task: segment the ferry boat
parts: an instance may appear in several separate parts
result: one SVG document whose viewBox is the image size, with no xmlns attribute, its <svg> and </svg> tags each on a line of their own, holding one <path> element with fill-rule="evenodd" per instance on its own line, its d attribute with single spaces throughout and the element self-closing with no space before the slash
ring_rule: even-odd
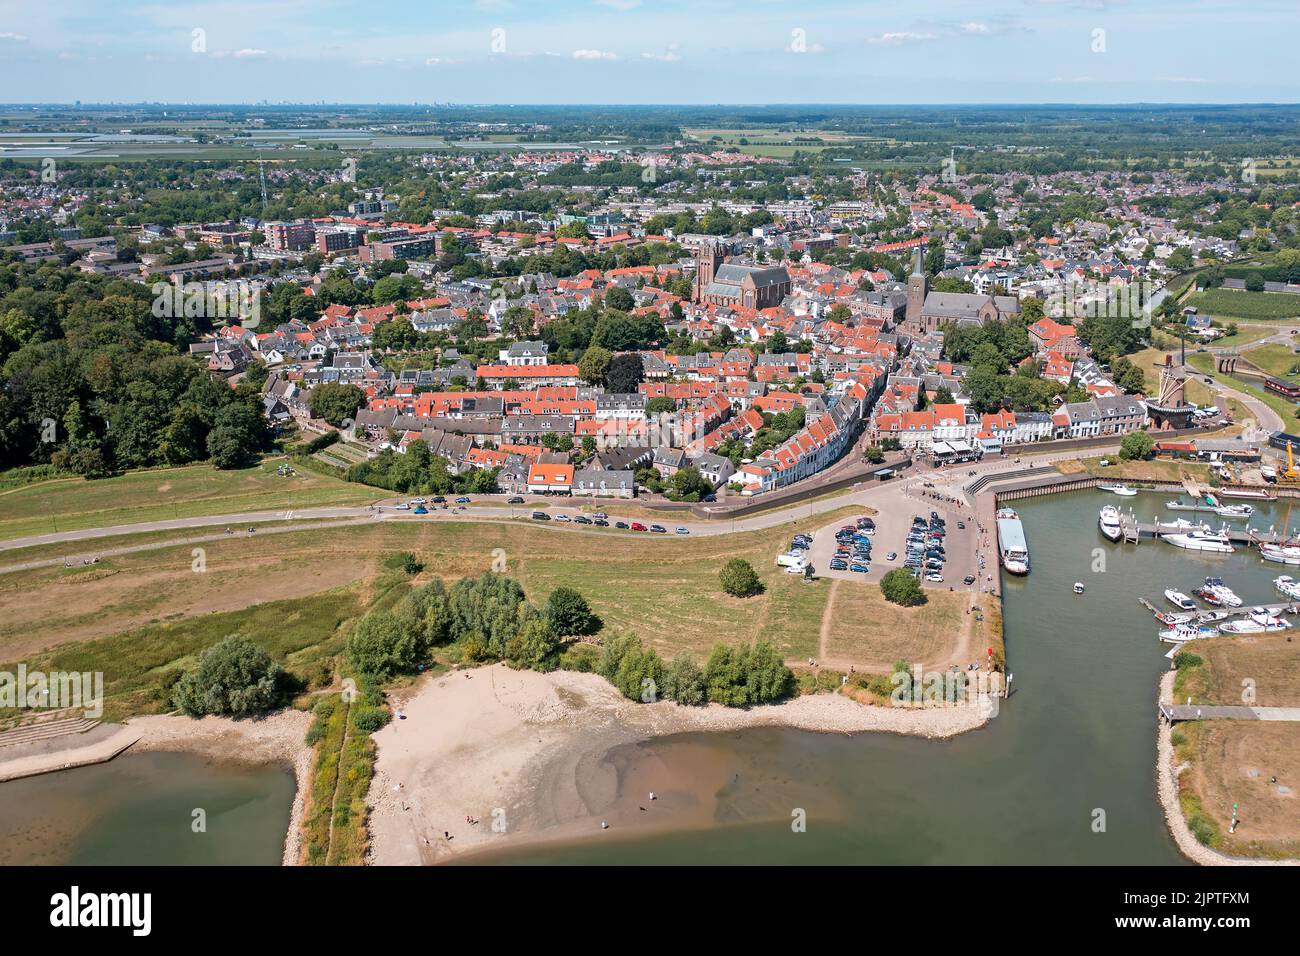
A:
<svg viewBox="0 0 1300 956">
<path fill-rule="evenodd" d="M 1189 550 L 1219 553 L 1234 553 L 1234 548 L 1226 533 L 1219 531 L 1213 531 L 1207 528 L 1200 528 L 1176 533 L 1162 535 L 1162 540 L 1177 547 Z"/>
<path fill-rule="evenodd" d="M 1300 601 L 1300 581 L 1297 581 L 1288 575 L 1282 575 L 1274 579 L 1273 583 L 1276 590 L 1288 597 L 1294 600 Z"/>
<path fill-rule="evenodd" d="M 1165 589 L 1164 594 L 1167 601 L 1181 610 L 1186 611 L 1193 611 L 1197 610 L 1197 604 L 1189 597 L 1183 593 L 1173 589 Z"/>
<path fill-rule="evenodd" d="M 1122 497 L 1133 497 L 1137 495 L 1137 491 L 1123 484 L 1109 484 L 1105 485 L 1097 485 L 1098 489 L 1104 491 L 1109 492 Z"/>
<path fill-rule="evenodd" d="M 1239 635 L 1275 632 L 1291 628 L 1290 622 L 1263 609 L 1255 609 L 1247 617 L 1225 623 L 1220 626 L 1221 633 Z"/>
<path fill-rule="evenodd" d="M 1159 640 L 1168 643 L 1182 643 L 1187 641 L 1207 638 L 1216 636 L 1220 633 L 1219 628 L 1200 624 L 1183 623 L 1161 630 L 1158 634 Z"/>
<path fill-rule="evenodd" d="M 1025 575 L 1029 573 L 1029 554 L 1022 524 L 1017 513 L 1010 509 L 999 509 L 995 515 L 998 537 L 1000 558 L 1004 568 L 1011 574 Z"/>
<path fill-rule="evenodd" d="M 1104 537 L 1112 541 L 1119 541 L 1122 535 L 1122 530 L 1119 511 L 1115 506 L 1107 505 L 1102 508 L 1099 513 L 1099 528 Z"/>
<path fill-rule="evenodd" d="M 1261 543 L 1259 547 L 1260 553 L 1265 560 L 1292 566 L 1300 566 L 1300 546 L 1291 543 L 1281 544 Z"/>
</svg>

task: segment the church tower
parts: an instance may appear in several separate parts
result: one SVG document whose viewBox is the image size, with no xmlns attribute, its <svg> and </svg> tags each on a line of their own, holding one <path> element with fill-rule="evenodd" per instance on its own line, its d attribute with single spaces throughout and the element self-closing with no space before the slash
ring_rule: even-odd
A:
<svg viewBox="0 0 1300 956">
<path fill-rule="evenodd" d="M 918 245 L 915 251 L 913 272 L 908 281 L 905 318 L 909 326 L 916 329 L 920 328 L 920 318 L 928 291 L 928 277 L 924 272 L 922 261 L 922 253 L 923 245 Z"/>
<path fill-rule="evenodd" d="M 694 302 L 701 302 L 706 287 L 712 282 L 718 268 L 724 262 L 720 246 L 713 239 L 701 243 L 697 250 L 697 257 L 694 296 Z"/>
</svg>

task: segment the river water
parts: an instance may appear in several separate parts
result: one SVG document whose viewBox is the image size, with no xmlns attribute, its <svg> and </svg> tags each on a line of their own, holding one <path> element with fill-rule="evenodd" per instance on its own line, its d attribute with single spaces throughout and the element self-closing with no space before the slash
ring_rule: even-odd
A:
<svg viewBox="0 0 1300 956">
<path fill-rule="evenodd" d="M 148 752 L 122 756 L 110 762 L 0 784 L 0 865 L 35 864 L 151 864 L 172 865 L 279 864 L 295 791 L 295 780 L 290 766 L 215 763 L 191 754 Z"/>
<path fill-rule="evenodd" d="M 1140 518 L 1167 517 L 1161 494 L 1121 500 L 1094 491 L 1019 502 L 1031 553 L 1032 575 L 1005 581 L 1005 621 L 1013 694 L 986 728 L 943 742 L 882 734 L 830 735 L 768 727 L 723 734 L 686 734 L 619 748 L 607 757 L 626 786 L 655 786 L 669 798 L 708 778 L 705 817 L 689 813 L 689 829 L 624 834 L 600 830 L 591 838 L 475 857 L 475 862 L 542 864 L 731 863 L 1182 864 L 1165 826 L 1155 789 L 1155 687 L 1167 665 L 1152 616 L 1137 603 L 1142 595 L 1161 605 L 1167 586 L 1189 593 L 1209 574 L 1220 575 L 1249 603 L 1278 601 L 1270 582 L 1282 569 L 1241 548 L 1235 555 L 1200 555 L 1155 542 L 1124 546 L 1107 543 L 1097 532 L 1097 511 L 1106 502 L 1135 507 Z M 144 753 L 100 765 L 0 785 L 0 863 L 278 863 L 295 791 L 289 768 L 218 765 L 187 754 Z M 1253 525 L 1286 524 L 1290 515 L 1261 508 Z M 191 832 L 195 808 L 206 810 L 207 834 Z M 648 814 L 674 803 L 646 801 Z M 1075 580 L 1087 585 L 1084 596 L 1071 592 Z"/>
</svg>

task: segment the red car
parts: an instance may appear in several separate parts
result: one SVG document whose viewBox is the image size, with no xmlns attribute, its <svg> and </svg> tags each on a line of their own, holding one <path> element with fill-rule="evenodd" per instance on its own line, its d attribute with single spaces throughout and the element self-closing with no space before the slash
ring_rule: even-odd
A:
<svg viewBox="0 0 1300 956">
<path fill-rule="evenodd" d="M 631 525 L 631 530 L 636 531 L 647 531 L 647 527 L 643 524 L 639 522 L 633 522 Z"/>
</svg>

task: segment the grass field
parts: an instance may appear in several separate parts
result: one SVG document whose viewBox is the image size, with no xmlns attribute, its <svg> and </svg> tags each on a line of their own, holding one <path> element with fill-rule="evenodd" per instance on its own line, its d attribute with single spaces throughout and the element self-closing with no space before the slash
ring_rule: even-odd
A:
<svg viewBox="0 0 1300 956">
<path fill-rule="evenodd" d="M 1136 482 L 1157 480 L 1170 481 L 1179 481 L 1184 473 L 1190 475 L 1202 483 L 1209 483 L 1210 471 L 1208 465 L 1192 462 L 1167 460 L 1127 461 L 1119 459 L 1117 455 L 1110 455 L 1107 460 L 1111 463 L 1103 468 L 1100 464 L 1101 457 L 1062 460 L 1056 464 L 1061 474 L 1091 474 L 1113 479 L 1123 479 Z"/>
<path fill-rule="evenodd" d="M 1245 392 L 1267 405 L 1283 418 L 1286 423 L 1296 419 L 1297 405 L 1283 396 L 1266 391 L 1261 387 L 1237 376 L 1224 375 L 1215 371 L 1214 358 L 1210 353 L 1188 355 L 1188 364 L 1199 371 L 1214 378 L 1235 389 Z"/>
<path fill-rule="evenodd" d="M 1292 319 L 1300 317 L 1300 296 L 1281 293 L 1272 293 L 1216 288 L 1191 294 L 1186 300 L 1186 305 L 1196 307 L 1201 313 L 1211 315 L 1217 319 L 1260 320 Z"/>
<path fill-rule="evenodd" d="M 1258 324 L 1237 324 L 1237 332 L 1220 337 L 1212 343 L 1214 347 L 1231 348 L 1241 348 L 1277 333 L 1278 329 L 1273 326 Z"/>
<path fill-rule="evenodd" d="M 885 602 L 878 585 L 846 581 L 840 584 L 835 600 L 832 627 L 826 649 L 827 660 L 849 659 L 862 664 L 863 668 L 882 673 L 892 672 L 894 662 L 901 659 L 924 665 L 926 670 L 938 669 L 952 663 L 965 663 L 982 658 L 988 644 L 982 631 L 990 622 L 976 623 L 965 613 L 975 599 L 967 592 L 951 592 L 934 589 L 927 589 L 928 603 L 918 608 L 906 608 Z M 968 624 L 977 629 L 966 642 L 967 653 L 957 660 L 955 655 L 964 629 Z"/>
<path fill-rule="evenodd" d="M 1242 353 L 1242 358 L 1248 360 L 1273 376 L 1295 382 L 1300 382 L 1300 374 L 1293 370 L 1300 366 L 1300 357 L 1287 345 L 1272 343 L 1247 350 Z"/>
<path fill-rule="evenodd" d="M 1196 704 L 1239 706 L 1246 704 L 1269 707 L 1300 707 L 1300 653 L 1285 633 L 1276 633 L 1235 637 L 1223 636 L 1196 642 L 1189 652 L 1201 661 L 1200 665 L 1181 668 L 1176 679 L 1174 698 L 1182 703 L 1189 698 Z"/>
<path fill-rule="evenodd" d="M 168 682 L 199 649 L 232 633 L 248 633 L 297 670 L 331 655 L 349 621 L 366 608 L 393 603 L 410 579 L 390 569 L 388 557 L 408 550 L 417 554 L 428 570 L 449 580 L 483 572 L 502 559 L 505 573 L 518 578 L 536 605 L 560 584 L 579 589 L 609 629 L 632 629 L 667 658 L 684 649 L 703 657 L 714 644 L 770 639 L 791 662 L 818 655 L 830 581 L 806 582 L 775 567 L 774 558 L 795 529 L 810 530 L 862 509 L 846 509 L 777 528 L 725 536 L 667 540 L 616 534 L 539 528 L 526 521 L 372 524 L 207 542 L 202 572 L 195 570 L 192 548 L 185 544 L 119 556 L 90 567 L 53 567 L 11 573 L 0 579 L 0 661 L 23 661 L 50 669 L 103 670 L 115 713 L 146 711 L 161 705 Z M 951 649 L 962 615 L 957 596 L 937 591 L 930 607 L 911 611 L 879 606 L 878 588 L 870 587 L 833 610 L 835 654 L 888 670 L 896 658 L 926 655 L 926 641 Z M 733 555 L 749 559 L 765 584 L 765 593 L 745 600 L 723 594 L 717 572 Z"/>
<path fill-rule="evenodd" d="M 1173 733 L 1179 761 L 1188 766 L 1178 778 L 1180 804 L 1191 829 L 1203 843 L 1232 856 L 1273 859 L 1300 857 L 1300 738 L 1293 724 L 1264 722 L 1210 721 L 1178 724 Z M 1238 825 L 1234 833 L 1229 833 L 1234 804 L 1238 807 Z"/>
<path fill-rule="evenodd" d="M 0 493 L 0 539 L 4 539 L 98 527 L 228 513 L 364 504 L 384 497 L 384 491 L 304 471 L 288 478 L 277 475 L 278 461 L 272 460 L 246 470 L 222 471 L 205 464 L 173 469 L 132 472 L 119 476 L 91 481 L 79 478 L 57 479 L 14 488 Z"/>
</svg>

